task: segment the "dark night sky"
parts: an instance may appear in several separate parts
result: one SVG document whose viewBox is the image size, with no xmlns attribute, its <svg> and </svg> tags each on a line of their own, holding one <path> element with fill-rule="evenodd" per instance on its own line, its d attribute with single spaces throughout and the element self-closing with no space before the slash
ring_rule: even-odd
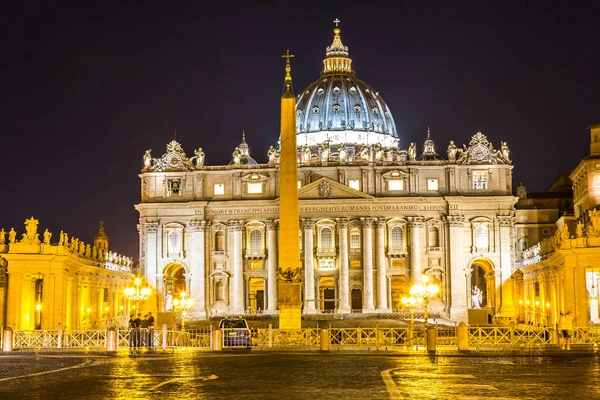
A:
<svg viewBox="0 0 600 400">
<path fill-rule="evenodd" d="M 292 71 L 296 93 L 318 78 L 326 48 L 332 41 L 333 18 L 341 19 L 342 40 L 349 50 L 357 76 L 379 91 L 391 109 L 404 148 L 413 140 L 421 147 L 429 124 L 439 153 L 443 154 L 450 139 L 461 145 L 480 129 L 498 149 L 501 141 L 507 141 L 514 161 L 514 188 L 521 180 L 529 190 L 544 190 L 554 178 L 589 153 L 587 126 L 600 122 L 600 3 L 584 0 L 551 5 L 546 1 L 479 1 L 247 2 L 237 8 L 234 2 L 213 2 L 209 9 L 196 2 L 127 3 L 26 1 L 3 8 L 1 20 L 3 44 L 1 83 L 3 97 L 0 150 L 2 165 L 0 227 L 24 230 L 23 221 L 32 215 L 39 219 L 41 231 L 48 227 L 56 236 L 61 229 L 89 243 L 102 217 L 114 250 L 137 257 L 136 204 L 140 198 L 139 173 L 146 148 L 159 158 L 175 132 L 189 156 L 195 147 L 204 147 L 208 165 L 227 163 L 245 128 L 253 157 L 265 163 L 267 147 L 278 142 L 279 100 L 283 88 L 284 62 L 280 57 L 288 48 L 295 56 Z"/>
</svg>

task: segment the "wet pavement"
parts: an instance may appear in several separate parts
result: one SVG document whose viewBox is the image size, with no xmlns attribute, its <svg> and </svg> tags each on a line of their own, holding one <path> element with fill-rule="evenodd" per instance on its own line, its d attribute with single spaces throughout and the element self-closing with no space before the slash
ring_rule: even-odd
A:
<svg viewBox="0 0 600 400">
<path fill-rule="evenodd" d="M 0 399 L 42 398 L 47 399 L 140 399 L 144 398 L 187 399 L 411 399 L 509 399 L 600 398 L 600 355 L 588 352 L 556 352 L 544 355 L 448 355 L 433 357 L 425 355 L 400 355 L 392 353 L 362 352 L 265 352 L 251 350 L 247 351 L 210 352 L 148 353 L 133 354 L 121 353 L 117 356 L 77 353 L 0 353 Z"/>
</svg>

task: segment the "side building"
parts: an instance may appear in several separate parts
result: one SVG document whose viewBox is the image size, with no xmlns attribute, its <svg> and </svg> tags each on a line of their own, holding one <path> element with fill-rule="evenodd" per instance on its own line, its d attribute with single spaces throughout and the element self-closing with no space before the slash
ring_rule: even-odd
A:
<svg viewBox="0 0 600 400">
<path fill-rule="evenodd" d="M 113 326 L 126 326 L 128 311 L 128 301 L 124 294 L 124 289 L 132 284 L 134 276 L 131 272 L 133 259 L 115 253 L 109 250 L 109 240 L 101 224 L 93 244 L 87 244 L 74 237 L 69 240 L 68 234 L 61 231 L 57 241 L 52 241 L 52 233 L 45 229 L 40 240 L 38 230 L 39 221 L 32 217 L 24 222 L 26 230 L 21 239 L 17 238 L 17 233 L 12 227 L 8 233 L 4 229 L 0 229 L 0 310 L 1 324 L 14 330 L 55 329 L 61 328 L 66 330 L 93 329 L 102 329 Z"/>
<path fill-rule="evenodd" d="M 422 146 L 412 143 L 402 150 L 391 112 L 377 91 L 357 78 L 337 27 L 332 45 L 327 48 L 320 77 L 297 96 L 299 232 L 303 273 L 303 314 L 308 315 L 327 313 L 394 313 L 403 307 L 401 300 L 425 275 L 441 289 L 430 302 L 431 311 L 456 320 L 466 320 L 476 286 L 482 293 L 481 305 L 495 320 L 514 320 L 515 308 L 511 275 L 515 264 L 514 227 L 516 198 L 512 193 L 512 167 L 507 144 L 501 141 L 497 150 L 481 131 L 472 136 L 468 145 L 456 146 L 452 140 L 447 147 L 447 158 L 438 154 L 429 129 Z M 189 314 L 199 318 L 230 314 L 257 313 L 277 314 L 277 256 L 279 201 L 279 148 L 270 147 L 265 164 L 254 161 L 244 135 L 228 165 L 206 166 L 204 152 L 199 147 L 190 158 L 174 139 L 161 157 L 154 158 L 147 150 L 141 175 L 141 203 L 136 206 L 140 216 L 140 260 L 143 276 L 157 289 L 157 310 L 166 311 L 165 295 L 185 291 L 193 297 L 196 304 Z"/>
</svg>

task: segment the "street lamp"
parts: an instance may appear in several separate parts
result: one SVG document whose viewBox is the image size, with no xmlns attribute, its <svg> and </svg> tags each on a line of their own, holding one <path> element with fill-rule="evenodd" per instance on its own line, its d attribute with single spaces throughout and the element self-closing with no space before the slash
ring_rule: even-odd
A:
<svg viewBox="0 0 600 400">
<path fill-rule="evenodd" d="M 185 331 L 185 318 L 187 311 L 189 311 L 193 304 L 193 299 L 189 298 L 186 298 L 186 293 L 181 291 L 180 295 L 180 299 L 174 299 L 173 302 L 174 309 L 179 310 L 181 311 L 182 321 L 182 331 Z"/>
<path fill-rule="evenodd" d="M 415 296 L 411 296 L 409 297 L 403 297 L 401 301 L 404 305 L 410 309 L 411 315 L 411 322 L 409 332 L 409 347 L 413 347 L 414 327 L 414 308 L 423 303 L 423 299 Z"/>
<path fill-rule="evenodd" d="M 125 296 L 130 300 L 136 301 L 136 312 L 139 312 L 139 302 L 145 300 L 149 297 L 151 293 L 151 289 L 148 287 L 141 287 L 141 280 L 139 277 L 134 280 L 134 287 L 127 287 L 124 292 Z"/>
<path fill-rule="evenodd" d="M 421 280 L 423 284 L 418 284 L 413 286 L 410 290 L 411 296 L 418 298 L 423 302 L 424 308 L 424 316 L 425 324 L 428 324 L 428 307 L 429 299 L 437 294 L 439 290 L 438 286 L 434 284 L 428 284 L 428 276 L 423 275 Z"/>
</svg>

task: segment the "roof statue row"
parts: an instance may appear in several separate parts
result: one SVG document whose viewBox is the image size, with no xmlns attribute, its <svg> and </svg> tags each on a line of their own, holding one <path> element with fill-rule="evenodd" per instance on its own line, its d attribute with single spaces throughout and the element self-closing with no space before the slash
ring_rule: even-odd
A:
<svg viewBox="0 0 600 400">
<path fill-rule="evenodd" d="M 53 233 L 46 228 L 42 235 L 42 241 L 40 241 L 38 232 L 39 220 L 32 217 L 25 221 L 25 233 L 22 234 L 22 240 L 17 240 L 17 233 L 13 227 L 7 233 L 3 227 L 0 231 L 0 246 L 5 245 L 9 245 L 8 252 L 11 252 L 10 245 L 18 244 L 35 245 L 41 244 L 66 248 L 70 254 L 93 261 L 102 263 L 105 268 L 127 272 L 130 272 L 133 262 L 132 258 L 118 254 L 107 249 L 93 245 L 87 244 L 77 238 L 72 237 L 69 242 L 69 237 L 67 233 L 60 231 L 58 243 L 51 243 Z M 99 232 L 104 233 L 102 223 Z"/>
<path fill-rule="evenodd" d="M 484 134 L 478 132 L 472 137 L 468 147 L 464 145 L 460 148 L 451 140 L 447 148 L 447 160 L 435 152 L 435 145 L 428 130 L 422 154 L 417 154 L 416 142 L 411 143 L 406 151 L 395 147 L 385 147 L 379 143 L 372 145 L 363 145 L 341 143 L 332 145 L 327 141 L 311 146 L 307 144 L 298 147 L 298 164 L 306 166 L 315 165 L 394 165 L 412 163 L 416 164 L 425 163 L 450 163 L 462 165 L 467 164 L 511 164 L 510 151 L 506 142 L 501 142 L 499 149 L 495 149 Z M 159 158 L 152 158 L 150 150 L 146 150 L 142 160 L 144 164 L 142 172 L 170 172 L 191 171 L 205 168 L 205 155 L 201 147 L 195 149 L 193 157 L 188 157 L 177 140 L 172 140 L 167 146 L 166 152 Z M 250 155 L 250 149 L 243 134 L 241 143 L 233 151 L 229 168 L 249 168 L 261 166 Z M 279 164 L 280 150 L 270 146 L 267 152 L 268 161 L 266 166 L 273 167 Z"/>
</svg>

